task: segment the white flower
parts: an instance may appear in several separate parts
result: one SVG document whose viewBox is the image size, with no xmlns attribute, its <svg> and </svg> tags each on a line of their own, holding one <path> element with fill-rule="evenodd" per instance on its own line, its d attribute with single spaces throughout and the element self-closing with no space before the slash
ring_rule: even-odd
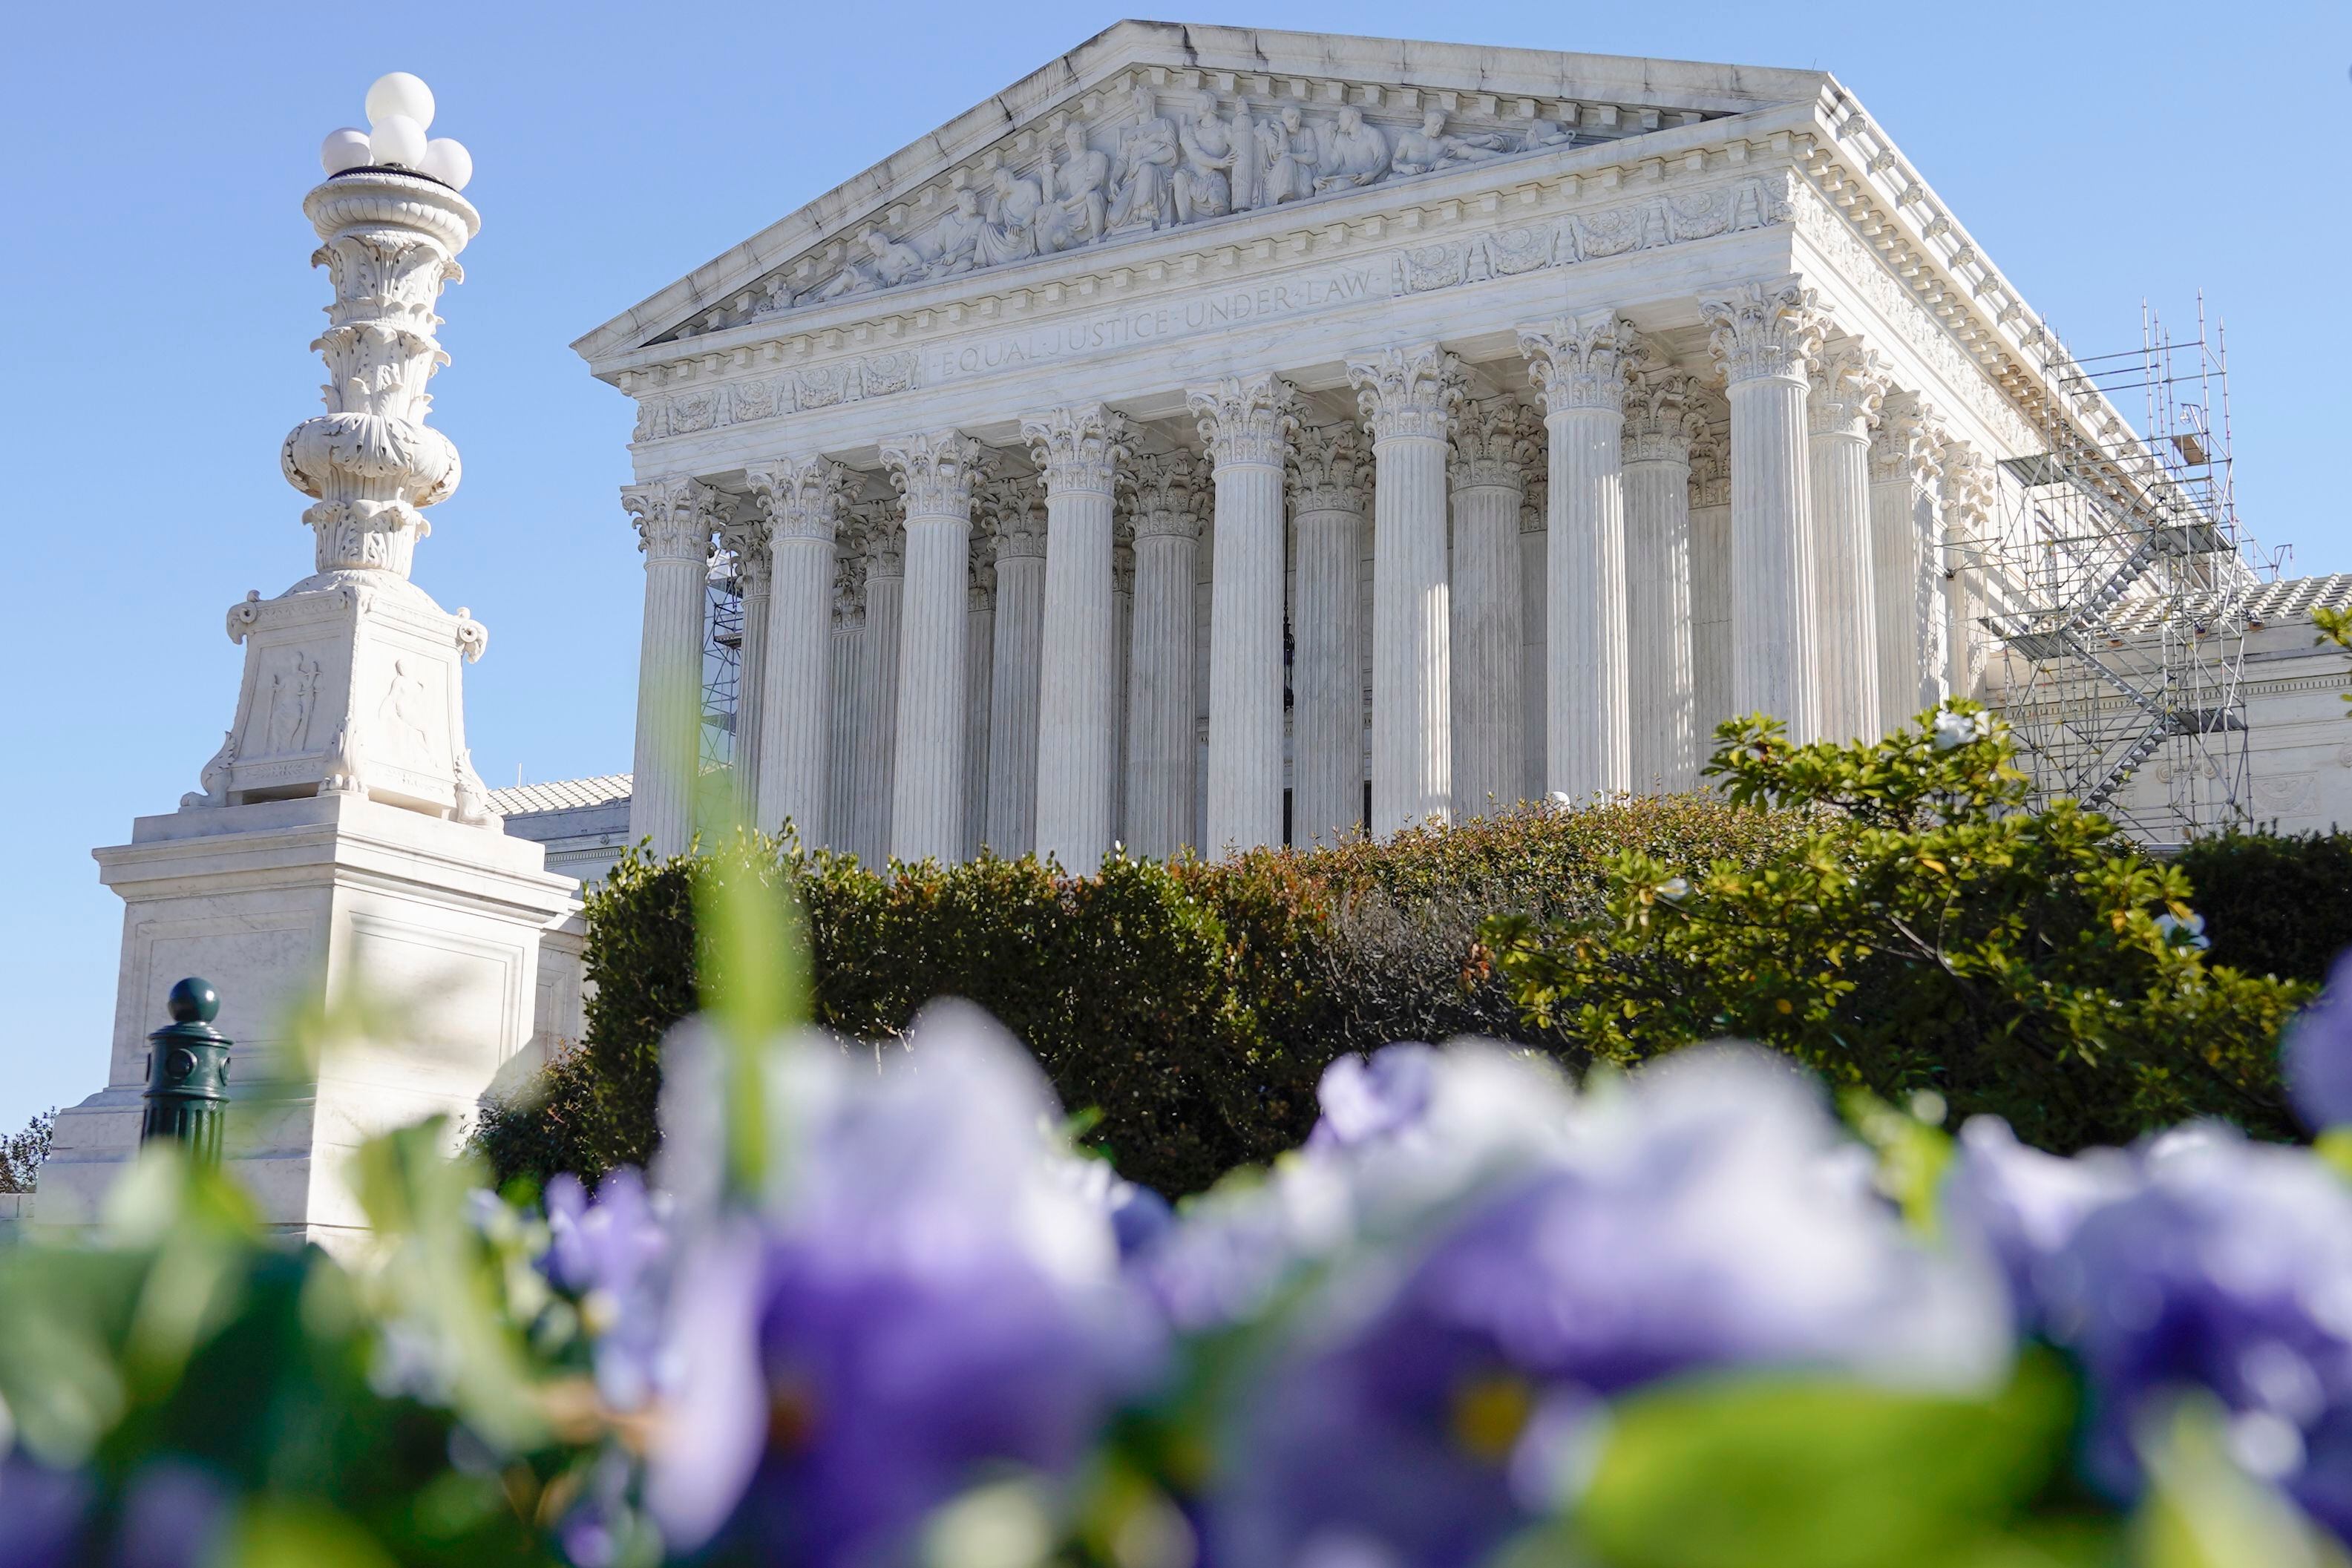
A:
<svg viewBox="0 0 2352 1568">
<path fill-rule="evenodd" d="M 1990 728 L 1980 716 L 1948 710 L 1937 714 L 1932 728 L 1933 745 L 1937 751 L 1948 750 L 1981 739 Z"/>
<path fill-rule="evenodd" d="M 2205 922 L 2202 916 L 2192 912 L 2184 921 L 2168 913 L 2160 915 L 2156 919 L 2157 927 L 2168 946 L 2188 947 L 2199 951 L 2210 949 L 2210 942 L 2204 935 Z"/>
<path fill-rule="evenodd" d="M 1691 883 L 1686 877 L 1675 875 L 1658 884 L 1656 891 L 1660 896 L 1671 902 L 1682 900 L 1691 893 Z"/>
<path fill-rule="evenodd" d="M 1565 791 L 1554 790 L 1549 793 L 1549 800 L 1551 806 L 1558 810 L 1572 809 L 1574 805 L 1572 798 Z"/>
</svg>

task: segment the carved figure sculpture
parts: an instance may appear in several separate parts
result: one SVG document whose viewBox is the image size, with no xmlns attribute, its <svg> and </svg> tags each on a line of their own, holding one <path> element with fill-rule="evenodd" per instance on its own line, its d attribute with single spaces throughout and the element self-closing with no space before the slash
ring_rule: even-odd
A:
<svg viewBox="0 0 2352 1568">
<path fill-rule="evenodd" d="M 1155 229 L 1171 225 L 1175 219 L 1171 185 L 1181 153 L 1175 129 L 1168 120 L 1159 115 L 1150 89 L 1138 88 L 1133 95 L 1139 119 L 1120 131 L 1121 171 L 1109 214 L 1109 227 L 1113 230 L 1146 225 Z"/>
<path fill-rule="evenodd" d="M 1381 131 L 1366 122 L 1360 109 L 1352 104 L 1341 108 L 1336 126 L 1323 128 L 1318 177 L 1313 187 L 1317 193 L 1368 185 L 1381 180 L 1391 169 L 1391 152 Z"/>
<path fill-rule="evenodd" d="M 1037 255 L 1034 225 L 1045 200 L 1037 182 L 1015 175 L 1009 168 L 998 167 L 992 175 L 992 189 L 976 248 L 979 266 L 997 266 Z"/>
<path fill-rule="evenodd" d="M 1234 210 L 1231 175 L 1236 164 L 1236 150 L 1229 127 L 1218 114 L 1215 96 L 1204 91 L 1199 95 L 1197 113 L 1182 121 L 1178 131 L 1181 162 L 1172 185 L 1177 218 L 1181 222 L 1222 215 Z"/>
<path fill-rule="evenodd" d="M 1445 113 L 1441 110 L 1432 109 L 1424 112 L 1419 131 L 1400 133 L 1390 166 L 1400 176 L 1429 172 L 1448 163 L 1466 162 L 1507 151 L 1507 140 L 1498 135 L 1486 134 L 1448 135 L 1445 131 Z"/>
<path fill-rule="evenodd" d="M 939 249 L 930 265 L 930 276 L 946 277 L 969 272 L 977 265 L 981 233 L 987 225 L 977 192 L 965 187 L 957 191 L 954 208 L 941 219 L 937 232 Z"/>
<path fill-rule="evenodd" d="M 1262 204 L 1271 206 L 1313 194 L 1320 153 L 1315 135 L 1304 126 L 1302 111 L 1297 105 L 1285 105 L 1276 120 L 1260 123 L 1255 129 L 1264 169 L 1260 192 Z"/>
<path fill-rule="evenodd" d="M 914 246 L 898 242 L 877 230 L 869 230 L 860 237 L 866 254 L 853 254 L 831 279 L 806 297 L 811 301 L 820 301 L 898 285 L 924 275 L 929 265 Z"/>
<path fill-rule="evenodd" d="M 1063 249 L 1097 240 L 1107 231 L 1112 158 L 1088 146 L 1086 125 L 1074 120 L 1066 128 L 1065 140 L 1068 156 L 1057 165 L 1047 164 L 1055 209 L 1043 237 L 1052 242 L 1047 248 Z"/>
<path fill-rule="evenodd" d="M 1541 148 L 1570 144 L 1574 139 L 1573 132 L 1564 127 L 1559 121 L 1538 119 L 1530 122 L 1522 141 L 1522 151 L 1534 151 Z"/>
</svg>

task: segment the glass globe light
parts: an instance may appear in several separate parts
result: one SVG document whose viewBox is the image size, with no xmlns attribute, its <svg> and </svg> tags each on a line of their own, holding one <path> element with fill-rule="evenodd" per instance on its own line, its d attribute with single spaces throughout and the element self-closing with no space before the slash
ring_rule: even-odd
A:
<svg viewBox="0 0 2352 1568">
<path fill-rule="evenodd" d="M 397 71 L 382 76 L 369 88 L 363 104 L 373 127 L 391 116 L 404 116 L 417 122 L 420 130 L 430 126 L 436 109 L 434 96 L 425 83 L 414 74 Z"/>
<path fill-rule="evenodd" d="M 424 127 L 412 117 L 392 113 L 373 120 L 370 141 L 376 164 L 396 166 L 414 170 L 422 167 L 428 143 Z"/>
<path fill-rule="evenodd" d="M 450 138 L 434 138 L 427 144 L 420 168 L 422 172 L 448 185 L 461 192 L 472 178 L 473 163 L 469 152 L 461 142 Z"/>
<path fill-rule="evenodd" d="M 366 133 L 352 128 L 341 128 L 330 133 L 321 147 L 320 160 L 325 172 L 331 176 L 351 169 L 365 167 L 373 162 L 370 139 Z"/>
</svg>

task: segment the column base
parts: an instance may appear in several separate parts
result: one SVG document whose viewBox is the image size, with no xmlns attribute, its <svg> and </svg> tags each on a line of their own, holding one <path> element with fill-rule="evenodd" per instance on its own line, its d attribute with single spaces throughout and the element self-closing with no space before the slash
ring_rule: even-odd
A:
<svg viewBox="0 0 2352 1568">
<path fill-rule="evenodd" d="M 60 1115 L 32 1216 L 37 1230 L 72 1232 L 98 1219 L 105 1195 L 138 1146 L 149 1031 L 164 1022 L 163 997 L 180 977 L 202 975 L 223 997 L 219 1026 L 235 1040 L 226 1166 L 249 1188 L 270 1231 L 348 1252 L 364 1246 L 366 1222 L 343 1179 L 346 1156 L 370 1136 L 440 1113 L 454 1116 L 453 1142 L 499 1075 L 528 1071 L 578 1008 L 562 978 L 576 931 L 579 883 L 547 871 L 539 843 L 341 793 L 138 819 L 130 844 L 96 850 L 101 879 L 126 900 L 117 1009 L 106 1087 Z M 343 1030 L 306 1024 L 323 995 Z M 557 948 L 545 988 L 540 972 L 542 939 Z"/>
</svg>

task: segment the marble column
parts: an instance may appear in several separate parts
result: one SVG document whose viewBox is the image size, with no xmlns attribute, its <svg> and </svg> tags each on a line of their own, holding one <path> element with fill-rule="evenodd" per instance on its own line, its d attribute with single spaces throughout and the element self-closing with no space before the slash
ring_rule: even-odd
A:
<svg viewBox="0 0 2352 1568">
<path fill-rule="evenodd" d="M 1691 441 L 1690 531 L 1694 731 L 1696 758 L 1702 771 L 1713 756 L 1717 728 L 1732 716 L 1732 589 L 1730 563 L 1730 482 L 1727 465 L 1727 447 L 1723 432 L 1709 424 L 1699 427 Z"/>
<path fill-rule="evenodd" d="M 1943 646 L 1941 545 L 1938 487 L 1941 473 L 1940 444 L 1930 409 L 1913 392 L 1894 392 L 1886 399 L 1870 450 L 1870 515 L 1876 607 L 1882 731 L 1892 732 L 1943 700 L 1948 678 Z"/>
<path fill-rule="evenodd" d="M 1451 643 L 1454 810 L 1457 821 L 1507 810 L 1525 798 L 1520 667 L 1523 639 L 1520 527 L 1527 474 L 1541 444 L 1540 425 L 1517 398 L 1503 397 L 1467 406 L 1454 423 L 1450 475 L 1453 528 L 1451 578 Z"/>
<path fill-rule="evenodd" d="M 731 773 L 738 812 L 755 826 L 760 772 L 760 728 L 771 601 L 770 524 L 754 503 L 734 502 L 727 506 L 719 533 L 720 546 L 731 558 L 740 617 L 734 712 L 731 718 Z"/>
<path fill-rule="evenodd" d="M 1181 450 L 1166 456 L 1146 455 L 1134 459 L 1134 572 L 1127 754 L 1126 842 L 1138 856 L 1158 860 L 1175 854 L 1192 840 L 1195 754 L 1195 593 L 1201 527 L 1210 487 L 1196 458 Z"/>
<path fill-rule="evenodd" d="M 998 855 L 1011 860 L 1035 851 L 1039 712 L 1046 570 L 1046 533 L 1042 498 L 1033 480 L 1006 479 L 989 487 L 995 536 L 994 571 L 995 602 L 989 727 L 991 736 L 984 842 Z"/>
<path fill-rule="evenodd" d="M 1364 689 L 1362 662 L 1361 588 L 1364 517 L 1370 493 L 1373 465 L 1357 426 L 1344 423 L 1298 431 L 1287 470 L 1297 540 L 1292 683 L 1292 842 L 1300 845 L 1332 845 L 1357 832 L 1362 817 L 1364 772 Z"/>
<path fill-rule="evenodd" d="M 1128 829 L 1128 751 L 1136 569 L 1135 520 L 1132 515 L 1116 516 L 1113 549 L 1112 724 L 1112 820 L 1114 842 L 1132 848 Z"/>
<path fill-rule="evenodd" d="M 1947 441 L 1939 450 L 1942 481 L 1940 494 L 1944 541 L 1943 562 L 1948 691 L 1954 695 L 1977 700 L 1988 648 L 1982 620 L 1987 612 L 1983 567 L 1993 525 L 1997 486 L 1992 465 L 1967 441 Z"/>
<path fill-rule="evenodd" d="M 1522 800 L 1543 800 L 1547 745 L 1547 603 L 1545 594 L 1549 541 L 1549 487 L 1542 465 L 1547 454 L 1538 446 L 1537 470 L 1529 476 L 1520 510 L 1519 537 L 1522 620 L 1521 694 L 1522 732 L 1519 787 Z"/>
<path fill-rule="evenodd" d="M 1632 324 L 1613 312 L 1599 310 L 1519 330 L 1518 340 L 1534 383 L 1543 394 L 1549 439 L 1547 791 L 1580 801 L 1626 791 L 1633 786 L 1631 744 L 1624 497 L 1622 450 L 1625 385 L 1639 343 Z"/>
<path fill-rule="evenodd" d="M 646 570 L 629 831 L 632 839 L 647 841 L 656 857 L 684 853 L 693 841 L 699 747 L 708 572 L 711 538 L 719 520 L 716 493 L 689 478 L 676 478 L 625 487 L 622 497 L 638 532 Z"/>
<path fill-rule="evenodd" d="M 1431 820 L 1452 820 L 1451 613 L 1447 551 L 1446 474 L 1449 427 L 1465 394 L 1460 362 L 1435 344 L 1425 344 L 1349 361 L 1346 368 L 1372 441 L 1375 462 L 1370 832 L 1381 837 Z"/>
<path fill-rule="evenodd" d="M 1887 384 L 1876 352 L 1851 337 L 1828 343 L 1811 368 L 1808 425 L 1821 679 L 1821 711 L 1825 737 L 1839 741 L 1876 738 L 1881 727 L 1875 578 L 1871 554 L 1869 443 Z"/>
<path fill-rule="evenodd" d="M 1279 377 L 1263 373 L 1223 382 L 1187 396 L 1214 471 L 1214 548 L 1213 552 L 1206 809 L 1202 849 L 1211 857 L 1283 842 L 1283 632 L 1285 522 L 1283 502 L 1285 444 L 1297 422 L 1295 393 Z"/>
<path fill-rule="evenodd" d="M 888 860 L 895 783 L 902 641 L 905 535 L 893 503 L 868 504 L 866 623 L 860 642 L 858 761 L 855 802 L 857 814 L 856 853 L 868 867 L 880 868 Z"/>
<path fill-rule="evenodd" d="M 813 841 L 836 852 L 856 852 L 857 824 L 856 789 L 859 738 L 867 726 L 862 705 L 863 647 L 866 603 L 863 538 L 854 526 L 845 526 L 835 548 L 832 607 L 830 704 L 826 717 L 826 789 L 821 835 L 812 835 Z"/>
<path fill-rule="evenodd" d="M 751 728 L 756 737 L 756 782 L 751 803 L 755 825 L 773 833 L 790 823 L 804 849 L 827 842 L 826 804 L 829 792 L 837 534 L 849 479 L 845 468 L 821 456 L 751 465 L 746 477 L 764 520 L 770 583 L 757 659 L 752 658 L 752 608 L 746 595 L 745 683 L 760 693 Z M 739 709 L 739 743 L 746 726 Z"/>
<path fill-rule="evenodd" d="M 990 723 L 993 674 L 995 600 L 993 567 L 995 540 L 992 531 L 974 528 L 967 581 L 966 648 L 966 743 L 964 774 L 962 843 L 961 859 L 975 858 L 986 839 L 986 816 L 991 746 Z"/>
<path fill-rule="evenodd" d="M 1626 510 L 1630 717 L 1632 775 L 1635 790 L 1676 793 L 1696 789 L 1697 778 L 1691 579 L 1690 446 L 1705 422 L 1694 408 L 1696 388 L 1688 375 L 1661 369 L 1639 375 L 1629 390 L 1622 441 Z"/>
<path fill-rule="evenodd" d="M 878 455 L 905 503 L 905 561 L 889 845 L 892 858 L 910 863 L 929 860 L 951 864 L 961 853 L 965 791 L 969 581 L 973 485 L 985 468 L 985 454 L 977 440 L 950 430 L 912 434 L 881 444 Z"/>
<path fill-rule="evenodd" d="M 1118 465 L 1127 455 L 1125 418 L 1104 404 L 1060 408 L 1021 423 L 1046 490 L 1047 530 L 1036 795 L 1036 851 L 1076 875 L 1093 875 L 1114 841 L 1112 643 L 1115 629 L 1113 593 L 1114 494 Z"/>
<path fill-rule="evenodd" d="M 1825 313 L 1813 290 L 1789 277 L 1744 286 L 1700 303 L 1710 329 L 1710 351 L 1727 379 L 1731 413 L 1730 454 L 1733 707 L 1739 716 L 1760 713 L 1780 719 L 1792 741 L 1809 743 L 1823 735 L 1807 420 L 1808 362 L 1819 350 Z"/>
</svg>

